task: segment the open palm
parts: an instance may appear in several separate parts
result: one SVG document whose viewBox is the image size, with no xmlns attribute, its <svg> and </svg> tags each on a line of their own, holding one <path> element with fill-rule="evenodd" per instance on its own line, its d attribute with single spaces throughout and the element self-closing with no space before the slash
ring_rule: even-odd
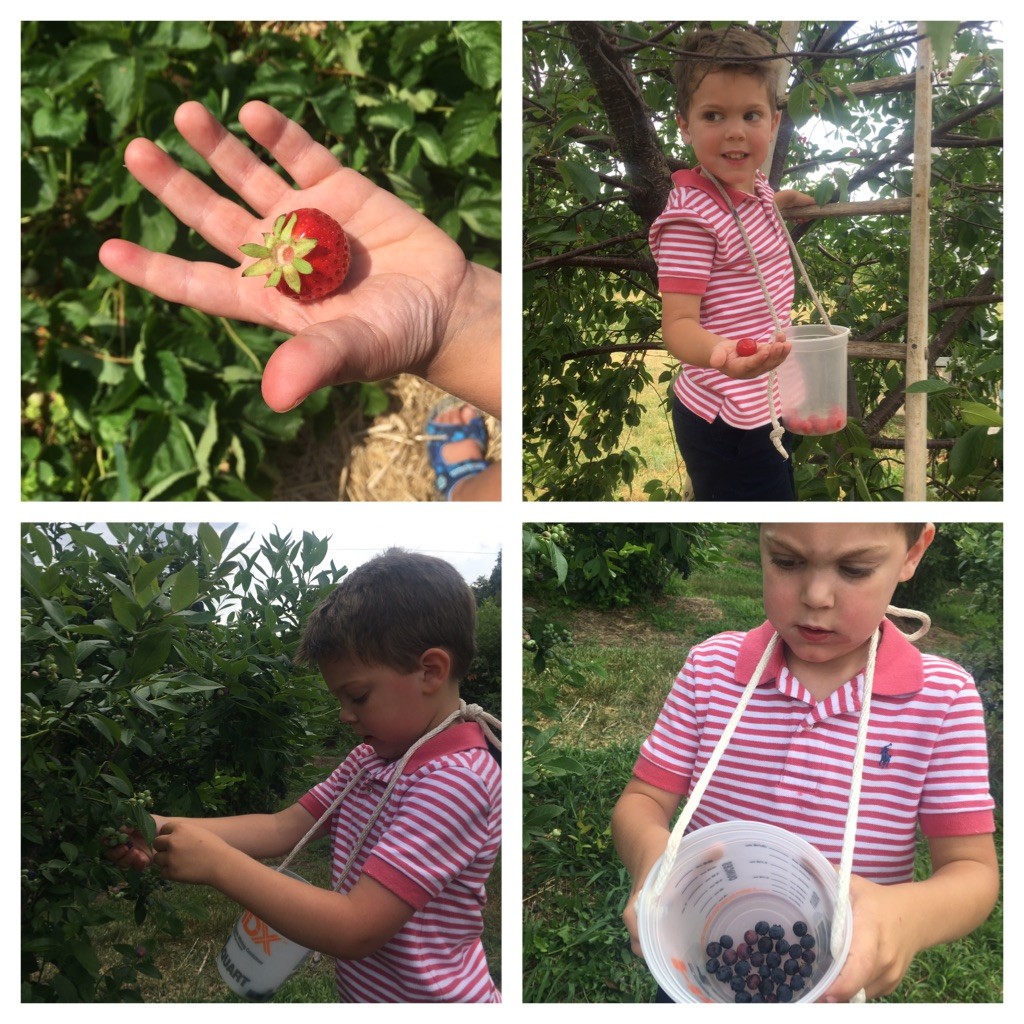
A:
<svg viewBox="0 0 1024 1024">
<path fill-rule="evenodd" d="M 493 273 L 467 262 L 459 246 L 426 218 L 355 171 L 345 168 L 301 127 L 264 102 L 253 101 L 243 107 L 238 117 L 251 138 L 267 149 L 298 186 L 294 188 L 230 133 L 200 104 L 192 101 L 179 107 L 174 121 L 182 136 L 249 208 L 219 195 L 147 139 L 134 139 L 125 150 L 125 163 L 131 174 L 173 213 L 219 251 L 239 261 L 238 267 L 191 261 L 149 251 L 126 240 L 109 240 L 99 250 L 102 265 L 126 280 L 165 298 L 212 314 L 265 325 L 293 335 L 274 352 L 264 369 L 263 394 L 269 406 L 279 412 L 293 407 L 321 386 L 356 380 L 378 380 L 404 371 L 418 374 L 451 390 L 451 368 L 442 369 L 445 348 L 463 324 L 467 294 L 478 290 L 480 275 Z M 300 207 L 320 208 L 341 223 L 349 237 L 352 257 L 350 273 L 339 291 L 319 301 L 300 303 L 264 285 L 263 278 L 242 278 L 240 267 L 251 262 L 238 251 L 243 242 L 259 241 L 278 216 Z"/>
</svg>

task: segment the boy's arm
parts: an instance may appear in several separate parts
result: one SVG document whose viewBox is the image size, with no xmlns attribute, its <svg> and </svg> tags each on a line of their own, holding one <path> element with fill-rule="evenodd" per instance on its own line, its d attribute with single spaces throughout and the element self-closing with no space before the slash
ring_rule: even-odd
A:
<svg viewBox="0 0 1024 1024">
<path fill-rule="evenodd" d="M 275 814 L 253 814 L 214 818 L 194 818 L 153 816 L 158 834 L 167 823 L 194 825 L 214 834 L 228 844 L 254 858 L 268 858 L 286 855 L 306 833 L 315 819 L 304 807 L 297 803 Z M 105 853 L 108 858 L 123 869 L 145 870 L 152 864 L 153 853 L 140 832 L 131 828 L 128 832 L 131 839 L 130 845 L 112 847 Z"/>
<path fill-rule="evenodd" d="M 851 881 L 851 903 L 854 915 L 853 941 L 845 966 L 825 997 L 825 1002 L 846 1002 L 863 987 L 869 998 L 890 993 L 897 987 L 914 956 L 923 949 L 965 936 L 986 920 L 995 905 L 999 887 L 998 865 L 992 834 L 950 837 L 934 837 L 928 840 L 934 873 L 923 881 L 881 886 L 854 875 Z"/>
<path fill-rule="evenodd" d="M 633 882 L 630 894 L 623 912 L 623 921 L 629 933 L 633 952 L 642 956 L 638 938 L 635 908 L 635 900 L 651 869 L 663 852 L 669 837 L 671 819 L 680 802 L 680 796 L 633 778 L 626 786 L 613 811 L 611 823 L 615 847 Z"/>
<path fill-rule="evenodd" d="M 663 295 L 662 334 L 666 347 L 679 361 L 693 366 L 716 369 L 734 379 L 747 379 L 759 376 L 778 366 L 790 352 L 791 345 L 780 333 L 772 342 L 758 345 L 753 355 L 742 356 L 737 353 L 737 344 L 742 339 L 728 339 L 709 332 L 700 323 L 701 295 L 666 291 Z"/>
<path fill-rule="evenodd" d="M 245 907 L 280 934 L 312 949 L 343 959 L 358 959 L 371 954 L 394 936 L 412 915 L 414 909 L 367 875 L 360 878 L 349 894 L 341 894 L 301 882 L 256 861 L 198 823 L 180 820 L 169 822 L 154 841 L 155 862 L 167 879 L 210 885 Z"/>
<path fill-rule="evenodd" d="M 163 821 L 173 823 L 189 823 L 211 832 L 236 849 L 251 857 L 261 859 L 282 856 L 290 852 L 316 820 L 301 804 L 295 803 L 281 811 L 270 814 L 250 814 L 222 817 L 200 818 L 167 818 Z"/>
</svg>

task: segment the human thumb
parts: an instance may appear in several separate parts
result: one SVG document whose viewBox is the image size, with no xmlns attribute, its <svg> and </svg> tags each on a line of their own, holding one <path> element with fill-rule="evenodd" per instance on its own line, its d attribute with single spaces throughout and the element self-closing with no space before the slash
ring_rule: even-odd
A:
<svg viewBox="0 0 1024 1024">
<path fill-rule="evenodd" d="M 323 387 L 354 381 L 372 381 L 395 375 L 405 368 L 392 364 L 390 347 L 374 326 L 357 317 L 347 317 L 317 324 L 301 331 L 278 347 L 268 361 L 264 369 L 262 384 L 263 396 L 269 407 L 277 412 L 286 412 L 294 408 L 315 391 Z"/>
</svg>

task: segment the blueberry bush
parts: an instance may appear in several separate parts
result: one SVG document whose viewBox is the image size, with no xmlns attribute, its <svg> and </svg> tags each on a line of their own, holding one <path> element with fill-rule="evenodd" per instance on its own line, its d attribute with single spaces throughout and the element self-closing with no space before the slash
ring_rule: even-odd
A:
<svg viewBox="0 0 1024 1024">
<path fill-rule="evenodd" d="M 300 123 L 341 160 L 413 205 L 458 241 L 470 259 L 496 267 L 500 252 L 499 118 L 500 26 L 497 22 L 109 22 L 24 22 L 21 37 L 22 407 L 22 495 L 27 500 L 262 499 L 274 496 L 274 460 L 306 423 L 315 431 L 328 428 L 336 414 L 324 389 L 288 414 L 271 413 L 258 391 L 262 368 L 281 337 L 267 329 L 183 309 L 120 281 L 99 265 L 96 254 L 104 239 L 124 236 L 151 249 L 193 260 L 224 260 L 139 186 L 123 167 L 124 148 L 135 136 L 146 135 L 222 194 L 226 189 L 176 133 L 172 113 L 185 100 L 199 100 L 243 140 L 236 113 L 247 100 L 263 99 Z M 380 387 L 351 385 L 338 396 L 373 413 L 383 397 Z"/>
<path fill-rule="evenodd" d="M 89 930 L 121 915 L 116 901 L 133 900 L 137 924 L 148 918 L 166 932 L 182 928 L 153 872 L 125 875 L 103 859 L 104 844 L 117 841 L 125 823 L 153 836 L 151 806 L 163 814 L 227 814 L 275 810 L 287 784 L 337 719 L 316 672 L 291 662 L 307 612 L 344 575 L 344 567 L 320 568 L 329 542 L 306 532 L 299 538 L 272 534 L 256 546 L 235 538 L 236 527 L 201 524 L 195 536 L 180 526 L 110 524 L 107 529 L 61 524 L 25 525 L 22 540 L 22 752 L 22 999 L 29 1002 L 121 1001 L 139 998 L 137 975 L 155 972 L 149 952 L 127 945 L 99 953 Z"/>
</svg>

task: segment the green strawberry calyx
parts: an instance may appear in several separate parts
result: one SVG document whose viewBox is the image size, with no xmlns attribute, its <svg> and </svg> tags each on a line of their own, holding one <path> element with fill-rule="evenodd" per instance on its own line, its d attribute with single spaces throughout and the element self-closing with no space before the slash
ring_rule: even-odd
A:
<svg viewBox="0 0 1024 1024">
<path fill-rule="evenodd" d="M 305 258 L 315 247 L 317 243 L 315 239 L 305 237 L 295 240 L 292 236 L 298 215 L 293 213 L 289 218 L 282 214 L 275 223 L 273 231 L 264 233 L 264 243 L 247 243 L 239 247 L 242 253 L 258 260 L 243 271 L 243 277 L 267 276 L 265 287 L 276 287 L 282 278 L 289 288 L 297 294 L 301 292 L 301 276 L 313 273 L 313 267 Z"/>
</svg>

